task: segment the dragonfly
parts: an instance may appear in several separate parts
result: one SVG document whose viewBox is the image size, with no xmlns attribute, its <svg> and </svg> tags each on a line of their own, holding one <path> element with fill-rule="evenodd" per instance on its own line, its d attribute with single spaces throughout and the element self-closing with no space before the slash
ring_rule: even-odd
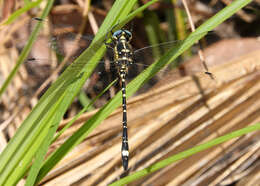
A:
<svg viewBox="0 0 260 186">
<path fill-rule="evenodd" d="M 132 33 L 128 30 L 123 28 L 119 30 L 113 31 L 114 26 L 107 34 L 106 39 L 104 43 L 106 46 L 108 51 L 108 55 L 112 55 L 114 59 L 110 60 L 110 65 L 116 67 L 119 78 L 121 80 L 122 102 L 122 143 L 121 152 L 122 164 L 125 171 L 128 171 L 129 151 L 128 139 L 127 124 L 127 114 L 126 91 L 126 84 L 128 72 L 130 67 L 137 66 L 141 66 L 144 68 L 148 66 L 137 62 L 144 60 L 144 56 L 148 56 L 150 57 L 153 53 L 153 49 L 159 49 L 160 51 L 164 51 L 172 47 L 177 44 L 179 44 L 184 41 L 171 41 L 163 43 L 156 45 L 148 46 L 140 49 L 134 50 L 131 44 L 132 38 Z M 59 37 L 54 37 L 50 39 L 50 47 L 55 50 L 58 55 L 64 56 L 65 52 L 61 50 L 58 43 L 60 39 Z M 32 62 L 34 63 L 38 61 L 45 60 L 32 57 L 28 59 L 28 62 Z M 91 41 L 92 38 L 88 36 L 81 36 L 79 40 L 84 40 Z M 205 74 L 211 74 L 206 67 Z M 99 65 L 104 65 L 105 61 L 100 61 Z M 45 21 L 38 18 L 34 20 L 41 21 Z M 107 37 L 109 33 L 112 37 Z M 109 38 L 112 41 L 108 42 Z"/>
<path fill-rule="evenodd" d="M 113 48 L 114 54 L 114 59 L 116 62 L 117 67 L 119 75 L 121 79 L 122 93 L 122 105 L 123 113 L 122 124 L 123 128 L 122 141 L 122 146 L 121 150 L 122 160 L 123 167 L 125 171 L 128 169 L 129 149 L 128 143 L 127 124 L 127 117 L 126 96 L 126 80 L 127 70 L 129 65 L 133 64 L 133 54 L 132 47 L 130 43 L 130 42 L 132 38 L 132 33 L 127 30 L 123 29 L 115 32 L 111 31 L 112 33 L 111 32 L 112 37 L 111 38 L 112 42 L 108 43 L 107 42 L 105 43 L 108 48 Z"/>
</svg>

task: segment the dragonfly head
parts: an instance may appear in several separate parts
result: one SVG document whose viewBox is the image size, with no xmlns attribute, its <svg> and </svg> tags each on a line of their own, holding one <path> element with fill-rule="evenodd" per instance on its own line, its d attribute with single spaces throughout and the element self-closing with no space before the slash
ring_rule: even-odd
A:
<svg viewBox="0 0 260 186">
<path fill-rule="evenodd" d="M 119 30 L 113 33 L 112 38 L 114 41 L 125 40 L 128 42 L 130 42 L 132 38 L 132 33 L 130 31 L 126 30 L 122 29 L 124 30 Z"/>
</svg>

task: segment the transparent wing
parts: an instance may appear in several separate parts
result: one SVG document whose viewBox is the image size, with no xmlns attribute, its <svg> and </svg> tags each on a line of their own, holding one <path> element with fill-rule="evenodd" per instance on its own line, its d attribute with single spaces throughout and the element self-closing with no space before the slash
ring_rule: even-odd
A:
<svg viewBox="0 0 260 186">
<path fill-rule="evenodd" d="M 52 32 L 47 40 L 47 48 L 51 49 L 56 55 L 58 61 L 62 61 L 62 59 L 67 58 L 67 65 L 71 64 L 89 45 L 94 37 L 93 35 L 82 35 L 73 33 L 73 30 L 70 25 L 62 24 L 55 24 L 55 26 L 52 26 Z M 133 51 L 133 57 L 134 63 L 129 66 L 127 78 L 132 79 L 140 73 L 157 59 L 161 57 L 165 52 L 171 48 L 183 43 L 183 40 L 175 40 L 148 46 Z M 100 76 L 104 76 L 105 73 L 112 73 L 117 75 L 117 70 L 115 61 L 113 61 L 113 50 L 108 47 L 106 57 L 107 55 L 107 60 L 101 60 L 97 66 L 96 71 Z M 49 64 L 53 64 L 53 60 L 49 56 L 45 57 L 38 53 L 38 54 L 31 55 L 27 62 L 34 63 Z M 42 21 L 44 28 L 51 25 L 49 21 L 33 18 L 32 22 Z M 83 61 L 72 65 L 72 68 L 82 68 L 82 63 L 86 64 L 86 61 Z M 164 69 L 159 72 L 163 73 L 169 69 Z M 215 33 L 211 32 L 207 35 L 211 35 Z M 88 70 L 88 65 L 86 65 L 86 70 Z M 96 53 L 93 51 L 93 55 Z M 204 32 L 200 34 L 205 34 Z"/>
<path fill-rule="evenodd" d="M 16 28 L 15 35 L 16 33 L 16 38 L 14 42 L 18 43 L 21 50 L 26 43 L 28 39 L 30 34 L 37 23 L 40 22 L 42 23 L 42 27 L 41 31 L 38 36 L 32 49 L 29 58 L 49 58 L 51 52 L 59 58 L 67 57 L 71 60 L 75 59 L 78 56 L 88 47 L 93 40 L 94 36 L 90 34 L 77 34 L 79 30 L 76 25 L 71 25 L 64 23 L 59 23 L 57 24 L 47 20 L 43 20 L 39 18 L 32 18 L 27 21 L 20 27 Z M 24 31 L 19 31 L 22 29 Z M 95 52 L 93 50 L 93 55 Z"/>
<path fill-rule="evenodd" d="M 138 49 L 134 51 L 134 62 L 139 65 L 141 63 L 145 63 L 144 67 L 149 66 L 149 65 L 157 60 L 168 51 L 171 49 L 182 45 L 185 40 L 172 40 L 174 41 L 169 41 L 162 43 L 157 44 L 148 46 Z M 201 43 L 197 42 L 199 43 L 193 46 L 190 50 L 185 53 L 179 58 L 174 61 L 169 65 L 162 70 L 159 71 L 160 76 L 165 72 L 167 72 L 173 68 L 171 67 L 175 67 L 178 66 L 184 61 L 191 57 L 194 54 L 198 54 L 198 50 L 200 50 L 202 46 Z M 206 35 L 206 39 L 210 41 L 215 39 L 216 34 L 213 30 L 209 32 L 205 32 L 194 35 L 193 37 L 201 36 L 202 35 Z M 213 79 L 214 79 L 213 75 L 208 71 L 208 68 L 206 63 L 204 59 L 201 59 L 201 71 L 203 71 L 207 74 Z"/>
<path fill-rule="evenodd" d="M 140 73 L 147 67 L 164 54 L 165 54 L 167 50 L 178 45 L 182 44 L 184 40 L 173 40 L 175 41 L 170 41 L 163 43 L 159 43 L 161 44 L 147 46 L 140 49 L 134 50 L 133 53 L 134 62 L 133 64 L 129 66 L 128 78 L 131 79 Z M 117 72 L 116 71 L 116 64 L 114 60 L 113 62 L 113 52 L 114 51 L 109 48 L 107 50 L 107 55 L 108 57 L 106 61 L 102 60 L 100 61 L 98 66 L 97 67 L 99 74 L 101 74 L 105 71 Z M 29 59 L 29 61 L 34 62 L 39 62 L 47 59 L 34 58 Z M 74 65 L 73 64 L 73 68 L 82 68 L 81 62 L 80 62 Z M 72 59 L 71 57 L 68 63 L 68 64 L 72 64 L 73 59 L 77 57 L 77 55 L 74 55 Z M 69 37 L 72 41 L 73 37 L 74 39 L 73 34 L 69 34 Z M 55 37 L 55 42 L 60 40 L 61 37 Z M 89 42 L 89 37 L 80 37 L 83 39 L 87 39 Z M 84 47 L 80 47 L 81 50 L 87 49 L 85 47 L 84 45 Z M 163 72 L 167 71 L 167 69 L 164 69 L 160 71 Z M 214 34 L 214 32 L 210 32 L 209 36 L 210 35 Z M 85 60 L 83 63 L 86 64 Z M 206 33 L 202 33 L 200 34 L 204 34 Z M 88 69 L 87 67 L 86 70 Z"/>
<path fill-rule="evenodd" d="M 140 62 L 138 61 L 143 60 L 144 57 L 156 60 L 164 54 L 170 49 L 177 46 L 182 44 L 185 40 L 178 40 L 168 41 L 166 42 L 153 45 L 146 46 L 142 48 L 134 50 L 134 58 L 136 62 Z M 203 35 L 207 34 L 207 37 L 211 37 L 211 39 L 214 35 L 215 34 L 214 31 L 209 31 L 211 32 L 203 32 L 193 36 L 196 37 L 199 35 Z M 198 46 L 197 47 L 198 49 Z"/>
</svg>

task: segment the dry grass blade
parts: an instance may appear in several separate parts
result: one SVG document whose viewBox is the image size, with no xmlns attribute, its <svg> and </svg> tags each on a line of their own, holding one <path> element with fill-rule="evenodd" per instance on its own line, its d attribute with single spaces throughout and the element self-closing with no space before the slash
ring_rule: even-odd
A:
<svg viewBox="0 0 260 186">
<path fill-rule="evenodd" d="M 129 132 L 131 149 L 130 154 L 131 158 L 129 166 L 131 171 L 139 170 L 153 163 L 194 146 L 210 140 L 235 130 L 242 128 L 259 121 L 260 105 L 260 67 L 258 62 L 260 58 L 260 52 L 258 50 L 213 68 L 212 72 L 217 79 L 213 81 L 204 74 L 199 74 L 174 81 L 129 100 L 128 104 Z M 121 164 L 120 149 L 121 115 L 120 108 L 99 126 L 86 141 L 73 150 L 43 181 L 44 185 L 105 185 L 119 178 L 124 173 Z M 216 184 L 227 181 L 229 177 L 240 174 L 233 171 L 243 165 L 254 162 L 258 159 L 252 155 L 259 150 L 259 131 L 240 138 L 229 141 L 215 148 L 204 151 L 163 169 L 145 178 L 135 182 L 131 185 L 145 184 L 166 185 L 188 185 L 192 183 L 207 185 Z M 53 146 L 53 149 L 79 127 L 81 122 L 89 118 L 95 111 L 85 115 L 66 132 L 60 138 Z M 256 169 L 250 169 L 244 176 Z M 245 171 L 246 167 L 240 171 Z"/>
</svg>

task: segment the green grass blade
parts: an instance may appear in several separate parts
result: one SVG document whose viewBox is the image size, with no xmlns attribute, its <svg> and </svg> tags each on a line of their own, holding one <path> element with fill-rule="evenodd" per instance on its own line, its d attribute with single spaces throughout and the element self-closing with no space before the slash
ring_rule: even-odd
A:
<svg viewBox="0 0 260 186">
<path fill-rule="evenodd" d="M 177 161 L 188 157 L 192 155 L 197 153 L 215 146 L 237 137 L 241 136 L 254 131 L 260 130 L 260 123 L 257 123 L 257 124 L 246 127 L 223 136 L 217 138 L 203 144 L 194 147 L 190 149 L 177 154 L 170 157 L 166 159 L 156 163 L 144 169 L 122 179 L 111 184 L 110 185 L 110 186 L 123 185 L 127 184 L 138 179 L 148 175 L 149 174 L 165 167 Z"/>
<path fill-rule="evenodd" d="M 48 148 L 52 142 L 53 141 L 53 137 L 55 134 L 58 127 L 59 122 L 60 121 L 55 121 L 56 117 L 49 117 L 51 120 L 48 124 L 50 127 L 49 131 L 45 138 L 40 146 L 42 148 L 39 148 L 35 156 L 35 159 L 31 168 L 30 169 L 28 176 L 26 180 L 26 186 L 30 186 L 35 185 L 35 182 L 39 171 L 43 163 L 44 159 L 45 156 L 48 150 Z M 63 102 L 60 102 L 57 107 L 62 103 Z M 56 110 L 53 114 L 57 114 Z M 62 101 L 62 96 L 60 100 Z M 56 124 L 52 124 L 55 123 L 56 122 Z"/>
<path fill-rule="evenodd" d="M 40 23 L 38 24 L 37 24 L 35 29 L 31 35 L 28 42 L 26 46 L 23 50 L 22 53 L 19 58 L 16 66 L 11 73 L 8 78 L 5 82 L 0 91 L 0 97 L 4 91 L 13 77 L 17 71 L 19 67 L 24 60 L 27 56 L 32 46 L 33 41 L 36 39 L 37 35 L 39 32 L 41 27 L 41 23 Z M 7 145 L 12 147 L 6 147 L 6 149 L 1 153 L 0 158 L 0 173 L 1 173 L 6 165 L 9 161 L 10 158 L 14 153 L 19 145 L 20 142 L 15 140 L 11 140 Z M 45 18 L 48 14 L 52 6 L 53 0 L 47 4 L 42 14 L 42 18 Z M 0 178 L 1 180 L 1 176 Z"/>
<path fill-rule="evenodd" d="M 26 2 L 26 5 L 23 7 L 17 10 L 9 16 L 7 20 L 6 20 L 2 23 L 0 23 L 0 27 L 5 25 L 10 24 L 20 16 L 22 16 L 20 15 L 35 7 L 39 5 L 43 0 L 38 0 L 34 2 Z"/>
<path fill-rule="evenodd" d="M 122 26 L 123 26 L 130 21 L 136 16 L 139 14 L 151 5 L 157 2 L 158 1 L 160 0 L 152 0 L 150 1 L 134 11 L 128 15 L 124 19 L 120 20 L 122 19 L 119 19 L 120 22 L 118 22 L 116 27 L 113 29 L 116 30 L 122 28 Z"/>
<path fill-rule="evenodd" d="M 99 94 L 87 105 L 76 115 L 73 118 L 64 128 L 61 128 L 63 129 L 59 131 L 53 140 L 53 142 L 56 141 L 57 138 L 63 134 L 61 133 L 63 133 L 78 119 L 84 112 L 88 110 L 88 108 L 96 102 L 96 100 L 97 100 L 112 86 L 119 80 L 117 79 L 116 79 L 111 83 Z"/>
<path fill-rule="evenodd" d="M 35 182 L 39 171 L 41 167 L 44 160 L 44 158 L 48 150 L 48 148 L 51 143 L 53 136 L 55 133 L 57 129 L 58 128 L 54 126 L 56 125 L 52 125 L 49 132 L 43 141 L 42 145 L 41 143 L 41 148 L 39 148 L 39 149 L 35 156 L 35 159 L 32 166 L 31 167 L 27 179 L 26 177 L 26 181 L 25 186 L 31 186 L 35 185 Z M 56 126 L 58 126 L 57 124 Z M 52 124 L 52 121 L 51 122 Z"/>
<path fill-rule="evenodd" d="M 84 107 L 88 106 L 91 102 L 91 99 L 89 98 L 88 97 L 85 93 L 84 90 L 81 90 L 78 96 L 79 103 Z M 93 106 L 91 106 L 85 111 L 91 111 L 95 109 Z"/>
<path fill-rule="evenodd" d="M 2 95 L 7 88 L 10 83 L 14 77 L 18 70 L 21 65 L 27 57 L 37 36 L 38 35 L 42 25 L 41 21 L 40 23 L 39 21 L 34 30 L 30 36 L 28 42 L 24 48 L 23 49 L 14 68 L 13 69 L 3 84 L 0 90 L 0 97 L 1 99 Z M 49 1 L 44 10 L 41 18 L 44 19 L 45 19 L 49 12 L 52 6 L 53 2 L 53 0 Z M 11 21 L 16 18 L 20 14 L 16 15 L 16 14 L 14 15 L 12 14 L 9 19 L 12 19 L 9 21 Z M 34 4 L 38 5 L 35 1 Z M 25 10 L 27 10 L 26 8 Z"/>
<path fill-rule="evenodd" d="M 145 13 L 144 11 L 144 21 L 146 33 L 149 43 L 149 45 L 157 45 L 161 43 L 166 42 L 166 38 L 165 38 L 164 34 L 160 28 L 159 23 L 159 19 L 157 15 L 153 12 L 146 11 Z M 155 47 L 153 48 L 152 49 L 153 59 L 154 59 L 158 60 L 161 55 L 162 51 L 162 50 L 156 47 Z"/>
<path fill-rule="evenodd" d="M 57 115 L 57 109 L 60 104 L 62 104 L 63 98 L 63 96 L 61 96 L 57 103 L 50 109 L 46 115 L 46 118 L 43 119 L 40 124 L 40 128 L 39 133 L 33 133 L 28 136 L 29 139 L 34 139 L 34 141 L 29 141 L 32 143 L 28 144 L 25 143 L 21 145 L 21 147 L 16 151 L 17 155 L 22 154 L 19 156 L 15 156 L 10 163 L 6 166 L 4 171 L 1 174 L 0 181 L 0 185 L 15 185 L 24 174 L 26 172 L 27 168 L 32 160 L 32 159 L 39 148 L 48 134 L 50 129 L 52 126 L 53 120 L 55 120 L 55 115 Z M 28 149 L 28 146 L 31 150 L 27 151 L 24 149 Z"/>
</svg>

